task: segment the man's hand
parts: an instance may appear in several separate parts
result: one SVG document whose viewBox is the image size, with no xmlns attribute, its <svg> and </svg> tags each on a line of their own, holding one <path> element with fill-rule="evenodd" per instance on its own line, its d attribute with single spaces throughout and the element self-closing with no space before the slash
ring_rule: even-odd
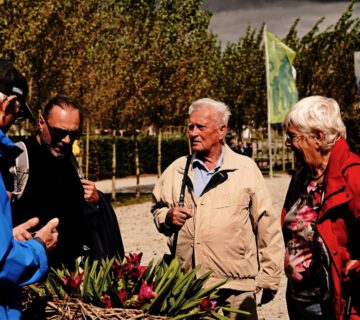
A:
<svg viewBox="0 0 360 320">
<path fill-rule="evenodd" d="M 193 210 L 185 207 L 174 207 L 169 210 L 166 217 L 166 221 L 165 222 L 168 226 L 173 227 L 181 228 L 184 224 L 187 219 L 193 217 Z"/>
<path fill-rule="evenodd" d="M 84 190 L 84 197 L 85 201 L 89 202 L 93 204 L 97 204 L 99 200 L 99 195 L 96 188 L 95 183 L 89 180 L 85 179 L 82 179 L 80 180 L 83 186 Z"/>
<path fill-rule="evenodd" d="M 31 233 L 28 230 L 34 227 L 39 223 L 39 219 L 36 217 L 34 217 L 23 223 L 13 228 L 13 235 L 15 239 L 21 241 L 25 241 L 29 240 L 33 238 Z"/>
<path fill-rule="evenodd" d="M 277 290 L 272 290 L 272 289 L 256 287 L 255 293 L 258 294 L 261 290 L 263 291 L 262 294 L 261 299 L 259 305 L 263 305 L 268 303 L 273 300 L 277 292 Z"/>
<path fill-rule="evenodd" d="M 56 244 L 58 240 L 58 234 L 57 229 L 56 229 L 59 223 L 59 219 L 58 218 L 54 218 L 48 222 L 45 226 L 35 233 L 34 237 L 40 238 L 44 243 L 47 251 L 50 251 L 55 248 Z"/>
</svg>

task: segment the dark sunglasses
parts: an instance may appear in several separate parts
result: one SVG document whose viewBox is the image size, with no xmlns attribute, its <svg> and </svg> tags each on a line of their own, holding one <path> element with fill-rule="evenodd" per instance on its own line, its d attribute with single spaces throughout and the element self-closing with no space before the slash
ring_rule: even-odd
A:
<svg viewBox="0 0 360 320">
<path fill-rule="evenodd" d="M 49 129 L 52 139 L 56 140 L 54 141 L 59 141 L 64 139 L 67 136 L 69 136 L 69 139 L 72 141 L 79 139 L 81 135 L 81 131 L 79 130 L 68 130 L 54 127 L 50 126 L 45 117 L 43 118 Z"/>
</svg>

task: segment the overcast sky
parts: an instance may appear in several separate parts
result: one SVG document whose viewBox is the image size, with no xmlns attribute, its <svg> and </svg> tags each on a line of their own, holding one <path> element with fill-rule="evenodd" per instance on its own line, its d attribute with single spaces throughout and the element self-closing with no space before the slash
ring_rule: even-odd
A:
<svg viewBox="0 0 360 320">
<path fill-rule="evenodd" d="M 210 25 L 210 29 L 217 35 L 223 46 L 228 42 L 236 42 L 241 35 L 244 35 L 248 21 L 252 27 L 260 29 L 262 22 L 266 22 L 268 30 L 282 39 L 286 35 L 296 18 L 300 17 L 301 19 L 297 27 L 298 33 L 301 36 L 311 29 L 314 25 L 321 17 L 325 17 L 325 21 L 321 25 L 320 31 L 324 29 L 329 25 L 333 24 L 338 20 L 342 13 L 348 6 L 349 2 L 321 1 L 313 1 L 291 0 L 287 1 L 261 0 L 205 0 L 205 8 L 214 13 Z M 360 17 L 360 1 L 357 1 L 354 7 L 354 12 L 353 16 Z"/>
</svg>

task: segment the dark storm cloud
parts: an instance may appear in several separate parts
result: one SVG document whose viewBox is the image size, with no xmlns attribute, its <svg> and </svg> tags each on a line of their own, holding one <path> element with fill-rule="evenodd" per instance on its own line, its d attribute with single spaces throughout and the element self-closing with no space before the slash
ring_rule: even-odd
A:
<svg viewBox="0 0 360 320">
<path fill-rule="evenodd" d="M 349 2 L 345 1 L 282 1 L 260 0 L 206 0 L 204 7 L 214 13 L 210 25 L 210 29 L 219 36 L 220 41 L 224 44 L 228 42 L 236 42 L 239 37 L 244 34 L 249 22 L 251 27 L 259 29 L 264 21 L 267 25 L 268 30 L 281 38 L 285 36 L 296 18 L 300 17 L 301 19 L 297 29 L 300 36 L 308 32 L 321 17 L 325 17 L 325 21 L 320 26 L 320 30 L 324 30 L 329 25 L 336 23 L 344 10 L 348 7 Z M 353 16 L 360 17 L 360 3 L 357 2 L 354 7 L 354 12 Z"/>
<path fill-rule="evenodd" d="M 280 0 L 205 0 L 204 7 L 214 12 L 234 10 L 241 8 L 248 7 L 253 7 L 264 6 L 278 2 L 284 2 Z M 331 1 L 327 0 L 318 0 L 314 1 L 310 0 L 298 0 L 292 2 L 303 3 L 310 3 L 308 2 L 317 3 L 327 3 L 340 2 L 344 2 L 348 3 L 348 0 L 335 0 Z"/>
</svg>

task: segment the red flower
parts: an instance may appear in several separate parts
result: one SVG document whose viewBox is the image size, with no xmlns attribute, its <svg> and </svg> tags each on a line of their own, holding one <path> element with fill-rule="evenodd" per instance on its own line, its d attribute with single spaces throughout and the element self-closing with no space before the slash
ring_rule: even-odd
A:
<svg viewBox="0 0 360 320">
<path fill-rule="evenodd" d="M 139 269 L 140 273 L 140 277 L 142 277 L 144 273 L 145 273 L 148 268 L 148 266 L 140 266 Z"/>
<path fill-rule="evenodd" d="M 126 265 L 125 266 L 119 265 L 118 265 L 116 270 L 116 274 L 117 278 L 123 278 L 124 275 L 127 270 Z"/>
<path fill-rule="evenodd" d="M 206 298 L 202 300 L 199 305 L 200 309 L 200 311 L 210 312 L 213 311 L 216 305 L 216 301 L 212 301 L 208 298 Z"/>
<path fill-rule="evenodd" d="M 72 293 L 75 293 L 79 288 L 82 282 L 83 274 L 84 273 L 79 273 L 76 277 L 74 272 L 72 272 L 70 276 L 71 277 L 61 277 L 60 279 L 63 283 L 65 285 L 66 289 Z"/>
<path fill-rule="evenodd" d="M 130 279 L 132 280 L 136 280 L 142 276 L 147 269 L 147 266 L 140 266 L 141 256 L 142 258 L 142 253 L 136 254 L 131 254 L 130 252 L 130 256 L 126 258 L 126 263 L 122 265 L 118 263 L 113 263 L 112 268 L 116 274 L 116 275 L 118 279 L 123 278 L 125 279 L 125 281 Z"/>
<path fill-rule="evenodd" d="M 128 264 L 125 266 L 127 267 L 128 275 L 130 279 L 137 279 L 141 277 L 147 269 L 147 266 L 134 265 Z"/>
<path fill-rule="evenodd" d="M 140 263 L 142 256 L 142 252 L 141 252 L 137 254 L 133 254 L 131 253 L 130 252 L 129 257 L 126 257 L 128 265 L 129 264 L 136 265 L 140 265 Z"/>
<path fill-rule="evenodd" d="M 127 298 L 127 291 L 125 289 L 121 289 L 118 293 L 118 296 L 122 304 L 124 304 Z"/>
<path fill-rule="evenodd" d="M 102 299 L 101 299 L 103 303 L 105 308 L 112 308 L 112 302 L 110 296 L 108 294 L 104 294 L 106 295 L 102 296 Z"/>
<path fill-rule="evenodd" d="M 146 303 L 151 301 L 151 299 L 155 298 L 157 294 L 153 291 L 153 283 L 149 285 L 144 281 L 142 281 L 142 284 L 140 288 L 138 298 L 140 303 Z"/>
</svg>

